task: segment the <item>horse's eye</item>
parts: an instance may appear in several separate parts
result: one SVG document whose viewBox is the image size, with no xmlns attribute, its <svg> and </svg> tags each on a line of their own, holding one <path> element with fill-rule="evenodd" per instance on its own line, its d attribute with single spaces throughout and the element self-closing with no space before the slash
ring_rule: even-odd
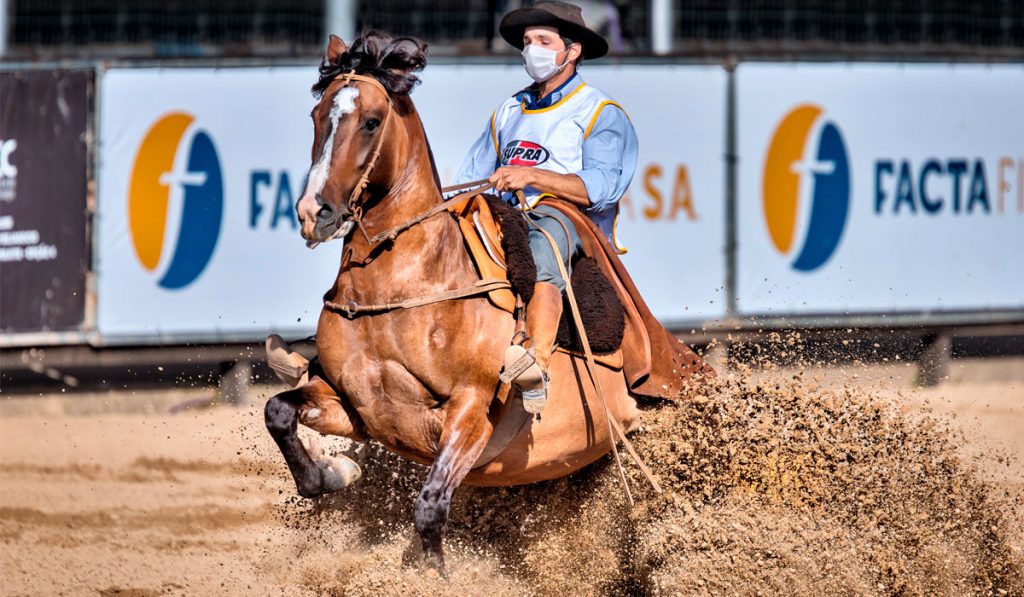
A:
<svg viewBox="0 0 1024 597">
<path fill-rule="evenodd" d="M 368 119 L 364 125 L 364 128 L 369 131 L 375 130 L 380 124 L 380 120 L 375 118 L 370 118 L 372 119 Z"/>
</svg>

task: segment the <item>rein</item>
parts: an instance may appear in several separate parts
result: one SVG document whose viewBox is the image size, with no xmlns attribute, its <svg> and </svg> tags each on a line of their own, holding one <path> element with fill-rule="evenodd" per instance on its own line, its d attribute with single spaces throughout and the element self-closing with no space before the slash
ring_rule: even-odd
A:
<svg viewBox="0 0 1024 597">
<path fill-rule="evenodd" d="M 595 370 L 594 359 L 591 348 L 571 283 L 571 278 L 564 264 L 558 244 L 548 232 L 527 217 L 530 225 L 541 233 L 550 245 L 556 257 L 556 263 L 565 283 L 565 290 L 576 330 L 584 350 L 584 363 L 592 384 L 602 404 L 609 430 L 609 443 L 624 491 L 631 508 L 635 505 L 630 486 L 618 450 L 617 441 L 622 441 L 629 455 L 656 492 L 661 495 L 664 491 L 647 465 L 635 450 L 619 423 L 612 416 L 601 384 Z M 565 223 L 555 218 L 562 228 L 567 238 L 571 238 Z"/>
<path fill-rule="evenodd" d="M 398 225 L 374 235 L 366 238 L 371 247 L 385 241 L 390 242 L 395 240 L 399 234 L 442 212 L 452 209 L 466 199 L 479 194 L 495 186 L 486 179 L 482 179 L 477 181 L 441 188 L 442 194 L 464 189 L 470 189 L 458 194 Z M 364 230 L 360 222 L 359 223 L 360 230 Z"/>
<path fill-rule="evenodd" d="M 436 303 L 484 294 L 501 289 L 511 289 L 511 284 L 506 280 L 481 280 L 472 286 L 449 290 L 434 294 L 375 304 L 360 304 L 352 300 L 341 303 L 324 299 L 324 307 L 341 314 L 349 319 L 362 315 L 378 314 L 400 309 L 409 309 Z M 436 215 L 456 207 L 467 199 L 493 187 L 486 178 L 477 181 L 441 188 L 442 194 L 459 190 L 468 189 L 417 215 L 405 222 L 368 238 L 359 218 L 353 219 L 354 223 L 363 233 L 372 248 L 383 241 L 392 242 L 403 232 Z"/>
</svg>

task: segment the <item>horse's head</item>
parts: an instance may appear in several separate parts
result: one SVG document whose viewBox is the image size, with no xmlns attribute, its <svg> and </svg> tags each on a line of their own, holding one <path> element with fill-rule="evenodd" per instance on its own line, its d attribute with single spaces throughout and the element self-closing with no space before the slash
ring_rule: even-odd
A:
<svg viewBox="0 0 1024 597">
<path fill-rule="evenodd" d="M 414 73 L 426 66 L 425 44 L 410 38 L 393 38 L 376 32 L 368 32 L 359 37 L 349 49 L 340 38 L 332 35 L 313 92 L 319 99 L 311 114 L 314 125 L 312 163 L 306 187 L 296 206 L 302 236 L 310 246 L 347 235 L 354 227 L 354 212 L 361 210 L 365 188 L 389 189 L 396 171 L 395 149 L 402 143 L 396 104 L 419 81 Z"/>
</svg>

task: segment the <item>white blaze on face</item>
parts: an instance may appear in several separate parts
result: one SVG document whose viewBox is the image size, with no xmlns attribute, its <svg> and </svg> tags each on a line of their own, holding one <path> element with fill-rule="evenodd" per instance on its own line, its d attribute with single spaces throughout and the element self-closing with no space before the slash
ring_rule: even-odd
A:
<svg viewBox="0 0 1024 597">
<path fill-rule="evenodd" d="M 335 134 L 339 126 L 341 117 L 356 110 L 355 100 L 359 95 L 359 89 L 354 87 L 343 87 L 335 96 L 329 116 L 330 126 L 330 131 L 322 149 L 320 156 L 310 170 L 307 189 L 313 189 L 315 194 L 319 194 L 326 183 L 332 155 Z"/>
</svg>

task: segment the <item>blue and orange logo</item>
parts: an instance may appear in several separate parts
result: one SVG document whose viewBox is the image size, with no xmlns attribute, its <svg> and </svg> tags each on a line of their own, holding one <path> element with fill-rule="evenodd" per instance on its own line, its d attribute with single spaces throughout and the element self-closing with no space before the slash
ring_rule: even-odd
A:
<svg viewBox="0 0 1024 597">
<path fill-rule="evenodd" d="M 128 199 L 128 221 L 135 253 L 143 267 L 150 272 L 163 271 L 157 284 L 168 289 L 181 289 L 197 279 L 210 261 L 218 239 L 223 214 L 224 192 L 220 163 L 211 136 L 194 126 L 194 117 L 186 113 L 174 112 L 163 116 L 151 126 L 141 143 L 132 168 Z M 181 197 L 180 225 L 170 226 L 169 212 L 173 197 Z M 169 255 L 164 255 L 165 236 L 172 230 L 177 230 L 177 239 Z"/>
<path fill-rule="evenodd" d="M 763 186 L 763 204 L 766 222 L 773 245 L 783 255 L 796 254 L 791 266 L 798 271 L 811 271 L 820 267 L 831 258 L 838 246 L 846 224 L 851 192 L 849 160 L 841 132 L 834 122 L 824 117 L 822 108 L 805 103 L 796 107 L 783 118 L 772 137 L 764 167 Z M 801 234 L 797 235 L 800 205 L 810 200 L 809 216 Z M 799 247 L 794 248 L 799 237 L 802 241 Z"/>
</svg>

